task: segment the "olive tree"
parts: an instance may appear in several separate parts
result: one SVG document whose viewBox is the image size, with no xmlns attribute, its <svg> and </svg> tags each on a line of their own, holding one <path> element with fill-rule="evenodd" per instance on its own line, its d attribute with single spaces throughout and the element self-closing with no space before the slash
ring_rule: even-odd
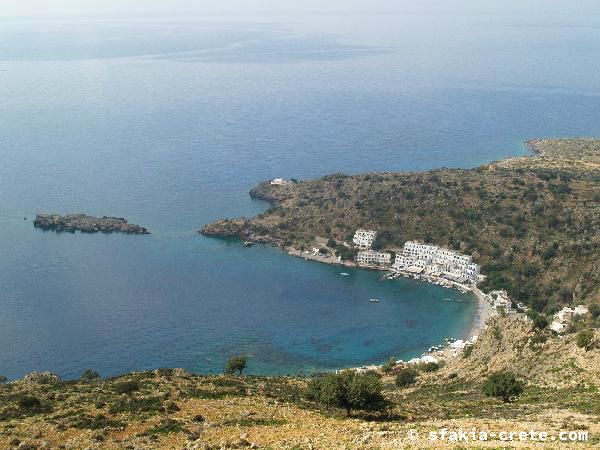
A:
<svg viewBox="0 0 600 450">
<path fill-rule="evenodd" d="M 524 388 L 523 383 L 517 380 L 514 374 L 510 372 L 504 371 L 491 374 L 483 384 L 483 392 L 486 396 L 500 399 L 506 403 L 510 402 L 512 397 L 518 397 L 523 392 Z"/>
<path fill-rule="evenodd" d="M 328 374 L 322 377 L 315 378 L 309 382 L 307 397 L 326 407 L 335 407 L 345 409 L 349 416 L 353 410 L 370 411 L 379 411 L 383 410 L 387 407 L 387 403 L 383 395 L 383 385 L 379 377 L 371 373 L 361 374 L 351 371 L 346 371 L 336 374 Z"/>
<path fill-rule="evenodd" d="M 238 356 L 234 356 L 229 359 L 226 364 L 225 371 L 226 374 L 233 374 L 237 372 L 241 375 L 243 370 L 247 367 L 247 357 L 239 355 Z"/>
</svg>

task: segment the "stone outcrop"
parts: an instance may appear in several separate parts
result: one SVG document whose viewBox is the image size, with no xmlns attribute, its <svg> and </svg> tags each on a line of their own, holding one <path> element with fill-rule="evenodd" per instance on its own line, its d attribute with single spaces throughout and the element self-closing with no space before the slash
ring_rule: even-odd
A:
<svg viewBox="0 0 600 450">
<path fill-rule="evenodd" d="M 46 230 L 52 230 L 58 232 L 71 232 L 80 231 L 84 233 L 95 233 L 97 232 L 110 233 L 116 232 L 130 234 L 150 234 L 149 230 L 139 225 L 129 224 L 125 218 L 110 217 L 104 216 L 99 218 L 82 214 L 67 215 L 63 216 L 56 214 L 38 214 L 34 222 L 34 227 Z"/>
<path fill-rule="evenodd" d="M 228 219 L 219 220 L 211 224 L 207 224 L 199 231 L 202 235 L 214 237 L 229 238 L 234 238 L 241 239 L 248 246 L 254 243 L 266 244 L 276 246 L 282 246 L 283 242 L 265 233 L 265 229 L 257 229 L 245 218 L 232 220 Z"/>
</svg>

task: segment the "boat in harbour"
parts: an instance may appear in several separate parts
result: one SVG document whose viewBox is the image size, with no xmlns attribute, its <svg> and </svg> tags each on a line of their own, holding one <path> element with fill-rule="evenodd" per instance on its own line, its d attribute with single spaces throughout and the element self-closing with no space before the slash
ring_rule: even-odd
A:
<svg viewBox="0 0 600 450">
<path fill-rule="evenodd" d="M 371 303 L 378 303 L 381 301 L 378 299 L 373 298 L 369 300 Z"/>
<path fill-rule="evenodd" d="M 350 274 L 345 272 L 340 273 L 341 276 L 350 276 Z"/>
</svg>

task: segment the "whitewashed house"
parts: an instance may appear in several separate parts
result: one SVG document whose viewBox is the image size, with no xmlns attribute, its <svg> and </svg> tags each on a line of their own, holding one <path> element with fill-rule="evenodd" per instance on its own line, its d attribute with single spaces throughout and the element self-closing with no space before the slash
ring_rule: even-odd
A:
<svg viewBox="0 0 600 450">
<path fill-rule="evenodd" d="M 550 328 L 558 333 L 562 333 L 566 331 L 568 327 L 573 321 L 574 317 L 579 316 L 586 315 L 589 311 L 588 307 L 584 305 L 577 305 L 574 309 L 569 307 L 565 307 L 560 311 L 554 315 L 553 321 L 550 326 Z"/>
<path fill-rule="evenodd" d="M 367 250 L 358 252 L 356 260 L 359 265 L 374 266 L 386 266 L 391 264 L 391 254 L 384 252 L 379 252 L 372 250 Z"/>
<path fill-rule="evenodd" d="M 480 273 L 479 266 L 473 262 L 470 256 L 461 254 L 455 251 L 436 246 L 412 241 L 405 242 L 405 244 L 402 252 L 397 255 L 394 263 L 393 268 L 400 271 L 405 270 L 410 267 L 417 267 L 429 273 L 438 273 L 449 279 L 463 283 L 471 281 L 476 282 L 480 280 Z"/>
<path fill-rule="evenodd" d="M 271 181 L 271 185 L 284 185 L 291 184 L 291 181 L 285 180 L 281 178 L 275 178 L 275 179 Z"/>
<path fill-rule="evenodd" d="M 370 250 L 372 247 L 377 235 L 377 231 L 373 231 L 369 230 L 360 229 L 356 231 L 356 232 L 353 238 L 353 242 L 358 248 L 366 250 Z"/>
<path fill-rule="evenodd" d="M 515 314 L 517 311 L 513 308 L 511 300 L 508 293 L 504 290 L 491 291 L 489 295 L 492 300 L 492 307 L 496 314 L 499 314 L 501 309 L 507 314 Z"/>
</svg>

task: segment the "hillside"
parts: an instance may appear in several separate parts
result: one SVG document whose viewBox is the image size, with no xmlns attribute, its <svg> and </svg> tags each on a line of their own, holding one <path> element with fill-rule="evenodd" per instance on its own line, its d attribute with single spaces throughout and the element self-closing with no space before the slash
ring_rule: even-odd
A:
<svg viewBox="0 0 600 450">
<path fill-rule="evenodd" d="M 443 169 L 414 173 L 380 173 L 350 176 L 341 174 L 285 185 L 261 184 L 251 191 L 251 196 L 271 201 L 273 207 L 254 218 L 227 219 L 205 226 L 202 231 L 206 235 L 237 236 L 245 240 L 271 243 L 279 246 L 300 249 L 315 247 L 315 238 L 335 239 L 341 249 L 341 242 L 351 242 L 352 233 L 359 227 L 379 230 L 377 245 L 381 248 L 398 249 L 408 240 L 420 240 L 450 247 L 471 255 L 482 265 L 482 273 L 488 277 L 483 288 L 504 288 L 516 300 L 525 302 L 541 312 L 554 313 L 562 305 L 574 302 L 589 303 L 600 301 L 600 206 L 600 140 L 588 139 L 531 140 L 529 144 L 536 154 L 528 157 L 515 158 L 472 169 Z"/>
<path fill-rule="evenodd" d="M 457 358 L 436 372 L 419 374 L 415 386 L 402 389 L 396 387 L 390 374 L 383 377 L 384 395 L 392 403 L 388 413 L 369 415 L 358 413 L 349 418 L 340 410 L 322 408 L 305 398 L 307 380 L 302 378 L 233 376 L 199 376 L 177 368 L 130 374 L 112 379 L 62 382 L 49 374 L 38 374 L 0 387 L 0 448 L 69 448 L 144 449 L 159 448 L 182 449 L 255 448 L 291 449 L 380 448 L 432 448 L 426 437 L 428 432 L 445 428 L 496 432 L 504 430 L 536 430 L 554 433 L 560 430 L 586 430 L 590 436 L 588 443 L 570 444 L 569 448 L 590 448 L 599 444 L 600 422 L 600 352 L 597 348 L 587 351 L 577 348 L 572 337 L 560 339 L 551 337 L 543 344 L 527 324 L 505 319 L 494 322 L 480 338 L 470 356 Z M 485 374 L 507 367 L 515 371 L 526 384 L 524 394 L 511 404 L 485 397 L 480 390 Z M 492 439 L 488 442 L 478 442 L 477 447 L 497 448 L 501 443 Z M 415 441 L 408 437 L 409 430 L 416 430 L 422 438 Z M 456 448 L 455 444 L 436 442 L 436 448 Z M 550 443 L 546 447 L 559 447 Z"/>
</svg>

